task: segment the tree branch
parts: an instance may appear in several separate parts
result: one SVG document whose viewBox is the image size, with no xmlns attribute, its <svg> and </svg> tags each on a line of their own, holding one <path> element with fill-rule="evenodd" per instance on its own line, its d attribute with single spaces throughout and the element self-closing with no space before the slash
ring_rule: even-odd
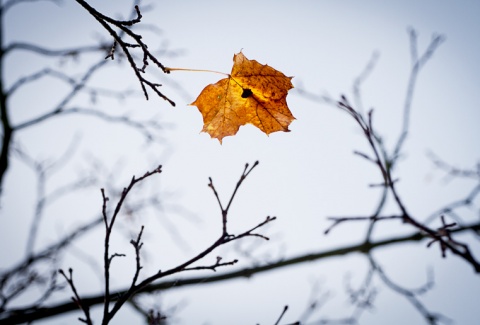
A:
<svg viewBox="0 0 480 325">
<path fill-rule="evenodd" d="M 116 45 L 120 46 L 136 76 L 139 81 L 144 94 L 147 100 L 149 99 L 146 87 L 147 86 L 153 90 L 157 95 L 167 101 L 174 107 L 175 103 L 161 92 L 157 89 L 162 85 L 150 81 L 142 76 L 148 64 L 149 60 L 152 62 L 165 73 L 169 73 L 169 70 L 149 51 L 147 46 L 142 40 L 142 36 L 133 32 L 129 27 L 140 22 L 142 17 L 138 5 L 135 6 L 135 11 L 136 17 L 129 20 L 123 21 L 113 19 L 99 12 L 83 0 L 77 0 L 75 1 L 91 14 L 90 15 L 95 18 L 112 37 L 115 40 L 110 52 L 105 59 L 111 58 L 113 61 Z M 140 69 L 129 50 L 132 48 L 137 48 L 137 47 L 141 49 L 143 54 L 143 65 Z M 122 35 L 118 34 L 110 25 L 112 25 L 121 30 L 122 33 L 133 39 L 134 43 L 127 43 L 122 39 Z"/>
<path fill-rule="evenodd" d="M 369 243 L 364 242 L 356 245 L 352 245 L 330 250 L 302 255 L 259 266 L 209 276 L 195 277 L 165 281 L 143 287 L 136 293 L 149 293 L 159 291 L 172 290 L 192 285 L 196 286 L 229 280 L 237 278 L 250 278 L 254 275 L 280 269 L 287 267 L 355 253 L 367 253 L 375 250 L 413 242 L 419 242 L 429 238 L 427 235 L 420 232 L 417 232 L 410 235 L 391 238 L 387 240 L 382 240 Z M 77 305 L 70 302 L 66 302 L 44 307 L 11 310 L 7 316 L 0 319 L 13 324 L 19 324 L 23 322 L 41 319 L 77 310 Z M 96 295 L 82 298 L 85 304 L 89 306 L 97 305 L 104 302 L 104 295 Z M 476 223 L 455 229 L 452 233 L 462 233 L 468 231 L 480 231 L 480 223 Z M 130 289 L 125 289 L 110 293 L 112 297 L 117 298 L 123 296 Z"/>
</svg>

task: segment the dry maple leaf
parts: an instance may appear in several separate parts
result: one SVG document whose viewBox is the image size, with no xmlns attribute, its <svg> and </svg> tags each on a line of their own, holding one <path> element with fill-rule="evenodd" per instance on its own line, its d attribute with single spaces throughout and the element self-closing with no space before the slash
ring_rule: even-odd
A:
<svg viewBox="0 0 480 325">
<path fill-rule="evenodd" d="M 254 60 L 249 60 L 241 52 L 233 56 L 234 64 L 230 75 L 226 78 L 219 81 L 215 84 L 211 84 L 204 88 L 196 100 L 189 105 L 197 106 L 203 117 L 204 125 L 202 131 L 209 133 L 212 138 L 216 138 L 221 142 L 224 137 L 235 135 L 240 127 L 248 123 L 252 124 L 268 135 L 273 132 L 280 131 L 289 132 L 288 126 L 295 119 L 287 106 L 286 97 L 288 92 L 293 86 L 291 82 L 292 77 L 287 77 L 282 73 L 267 65 L 263 65 Z"/>
</svg>

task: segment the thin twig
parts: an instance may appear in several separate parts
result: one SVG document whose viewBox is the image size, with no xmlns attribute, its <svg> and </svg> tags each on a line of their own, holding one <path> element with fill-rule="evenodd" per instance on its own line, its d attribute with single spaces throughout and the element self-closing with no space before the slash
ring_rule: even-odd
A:
<svg viewBox="0 0 480 325">
<path fill-rule="evenodd" d="M 115 46 L 120 46 L 130 65 L 133 70 L 135 75 L 139 82 L 146 99 L 148 100 L 149 98 L 146 85 L 160 97 L 167 101 L 174 107 L 176 103 L 159 91 L 160 84 L 151 81 L 142 76 L 150 60 L 152 62 L 165 73 L 169 73 L 169 71 L 148 49 L 147 45 L 142 41 L 142 36 L 133 32 L 130 27 L 140 22 L 142 17 L 138 5 L 135 6 L 135 11 L 136 17 L 128 20 L 123 21 L 114 19 L 102 14 L 83 0 L 77 0 L 75 1 L 91 14 L 90 15 L 96 19 L 111 36 L 114 40 L 114 44 L 109 53 L 105 59 L 114 58 Z M 143 66 L 139 68 L 130 50 L 133 48 L 140 48 L 143 54 Z M 133 39 L 134 43 L 127 43 L 121 38 L 124 34 Z M 116 32 L 112 26 L 118 28 L 121 32 L 121 34 Z"/>
<path fill-rule="evenodd" d="M 85 319 L 79 318 L 79 320 L 89 325 L 93 325 L 93 323 L 90 316 L 89 306 L 84 304 L 78 293 L 73 281 L 73 272 L 72 268 L 69 268 L 68 273 L 69 271 L 69 276 L 66 275 L 64 271 L 60 269 L 59 272 L 65 279 L 69 285 L 74 295 L 75 296 L 71 298 L 77 306 L 84 312 L 86 318 Z"/>
</svg>

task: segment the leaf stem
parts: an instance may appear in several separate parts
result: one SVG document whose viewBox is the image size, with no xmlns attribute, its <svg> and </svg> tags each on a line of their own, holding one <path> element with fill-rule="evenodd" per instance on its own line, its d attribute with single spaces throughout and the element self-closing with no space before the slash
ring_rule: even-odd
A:
<svg viewBox="0 0 480 325">
<path fill-rule="evenodd" d="M 172 71 L 183 71 L 200 72 L 206 72 L 215 73 L 227 76 L 231 76 L 230 75 L 225 73 L 211 70 L 197 69 L 176 68 L 173 68 L 165 67 L 166 71 L 168 71 L 168 73 Z"/>
</svg>

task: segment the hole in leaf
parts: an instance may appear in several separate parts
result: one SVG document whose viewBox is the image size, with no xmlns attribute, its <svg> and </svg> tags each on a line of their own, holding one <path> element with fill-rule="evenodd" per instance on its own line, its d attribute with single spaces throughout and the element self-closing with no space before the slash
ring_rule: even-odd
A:
<svg viewBox="0 0 480 325">
<path fill-rule="evenodd" d="M 251 96 L 253 94 L 251 90 L 249 89 L 243 89 L 243 92 L 241 96 L 243 98 L 247 98 Z"/>
</svg>

